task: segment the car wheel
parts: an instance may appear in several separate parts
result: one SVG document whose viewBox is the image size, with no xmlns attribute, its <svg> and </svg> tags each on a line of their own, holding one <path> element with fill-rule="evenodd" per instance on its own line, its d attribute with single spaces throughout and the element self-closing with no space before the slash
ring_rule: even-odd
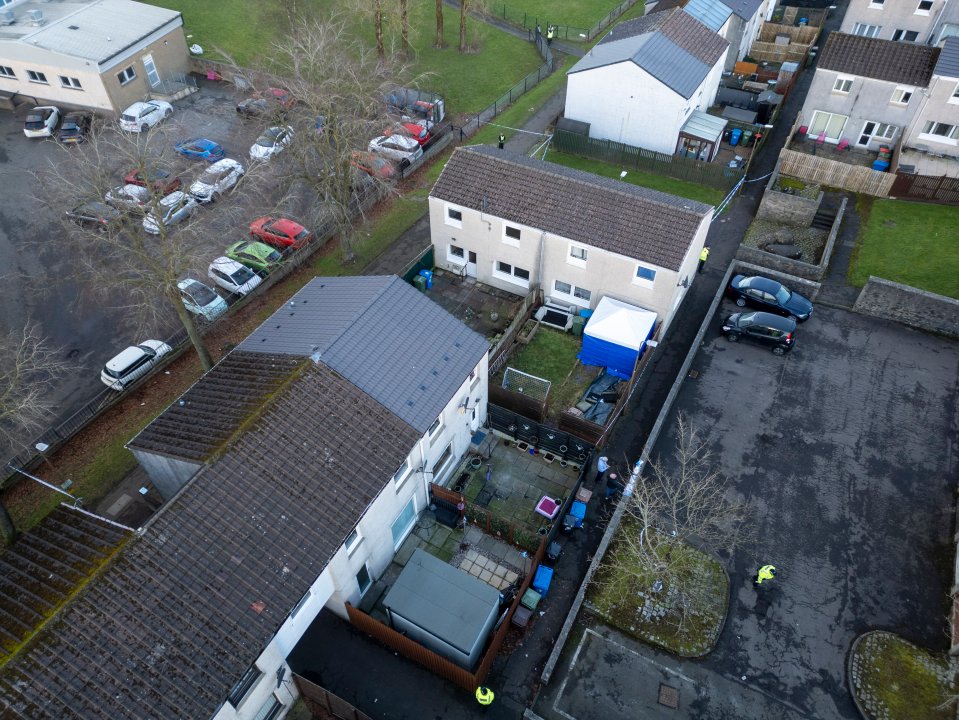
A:
<svg viewBox="0 0 959 720">
<path fill-rule="evenodd" d="M 140 133 L 142 133 L 147 132 L 149 128 L 148 124 L 145 123 L 140 126 Z"/>
<path fill-rule="evenodd" d="M 170 117 L 172 113 L 173 112 L 169 109 L 168 109 L 164 111 L 163 118 L 166 119 Z"/>
<path fill-rule="evenodd" d="M 746 306 L 746 302 L 745 298 L 741 297 L 738 297 L 735 302 L 735 304 L 739 307 L 744 307 Z"/>
<path fill-rule="evenodd" d="M 730 342 L 738 342 L 739 338 L 739 335 L 735 333 L 727 333 L 726 335 L 726 339 Z"/>
<path fill-rule="evenodd" d="M 774 346 L 772 349 L 773 354 L 780 356 L 784 355 L 786 351 L 784 347 L 780 346 Z"/>
</svg>

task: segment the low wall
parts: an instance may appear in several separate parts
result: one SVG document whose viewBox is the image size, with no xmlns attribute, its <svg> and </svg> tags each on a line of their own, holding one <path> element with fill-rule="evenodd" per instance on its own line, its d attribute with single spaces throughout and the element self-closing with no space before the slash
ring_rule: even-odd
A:
<svg viewBox="0 0 959 720">
<path fill-rule="evenodd" d="M 747 275 L 761 275 L 780 282 L 789 288 L 812 300 L 817 298 L 822 286 L 820 282 L 810 280 L 794 275 L 773 270 L 765 266 L 734 260 L 733 264 L 734 268 L 733 273 Z"/>
<path fill-rule="evenodd" d="M 774 220 L 786 225 L 801 227 L 806 227 L 810 226 L 816 213 L 817 213 L 825 193 L 820 191 L 816 200 L 775 190 L 770 183 L 765 190 L 756 217 L 758 218 Z"/>
<path fill-rule="evenodd" d="M 947 297 L 871 276 L 859 295 L 853 307 L 854 311 L 902 323 L 923 330 L 953 337 L 959 337 L 959 301 Z"/>
<path fill-rule="evenodd" d="M 769 270 L 815 282 L 820 282 L 825 274 L 825 267 L 787 258 L 752 247 L 740 245 L 736 252 L 735 259 L 740 262 L 755 265 Z"/>
</svg>

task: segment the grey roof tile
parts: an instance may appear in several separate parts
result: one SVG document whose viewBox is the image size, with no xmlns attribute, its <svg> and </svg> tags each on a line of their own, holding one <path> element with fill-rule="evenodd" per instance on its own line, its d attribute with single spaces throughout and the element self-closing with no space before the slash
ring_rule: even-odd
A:
<svg viewBox="0 0 959 720">
<path fill-rule="evenodd" d="M 756 13 L 764 0 L 722 0 L 731 10 L 733 14 L 748 22 Z"/>
<path fill-rule="evenodd" d="M 482 209 L 498 217 L 672 270 L 678 270 L 701 222 L 713 209 L 709 205 L 486 146 L 471 146 L 456 149 L 432 189 L 430 196 L 476 210 Z"/>
<path fill-rule="evenodd" d="M 909 43 L 878 39 L 832 31 L 828 37 L 818 62 L 818 67 L 825 69 L 857 76 L 921 87 L 927 87 L 940 52 L 939 48 Z"/>
<path fill-rule="evenodd" d="M 728 20 L 733 11 L 725 4 L 719 0 L 689 0 L 684 6 L 685 11 L 714 32 L 718 32 Z"/>
<path fill-rule="evenodd" d="M 951 37 L 946 39 L 942 46 L 940 54 L 933 73 L 938 76 L 959 79 L 959 38 L 955 37 Z"/>
</svg>

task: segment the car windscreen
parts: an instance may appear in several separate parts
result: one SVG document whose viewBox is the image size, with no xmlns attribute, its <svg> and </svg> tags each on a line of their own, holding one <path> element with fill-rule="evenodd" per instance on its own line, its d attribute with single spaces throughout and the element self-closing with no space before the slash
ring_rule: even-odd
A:
<svg viewBox="0 0 959 720">
<path fill-rule="evenodd" d="M 71 132 L 78 131 L 79 127 L 74 123 L 70 123 L 66 122 L 61 125 L 61 132 Z"/>
<path fill-rule="evenodd" d="M 188 286 L 185 291 L 193 300 L 198 306 L 206 306 L 215 301 L 216 296 L 214 292 L 204 285 L 195 283 Z"/>
<path fill-rule="evenodd" d="M 229 275 L 233 281 L 237 286 L 241 286 L 247 283 L 254 277 L 254 273 L 249 268 L 242 266 Z"/>
<path fill-rule="evenodd" d="M 296 241 L 297 240 L 301 240 L 306 238 L 310 235 L 309 231 L 304 228 L 295 236 Z"/>
<path fill-rule="evenodd" d="M 279 262 L 282 258 L 281 254 L 277 250 L 273 250 L 265 256 L 265 260 L 269 262 Z"/>
<path fill-rule="evenodd" d="M 134 122 L 137 120 L 136 116 L 127 114 L 123 114 L 122 116 L 122 120 L 129 122 Z"/>
<path fill-rule="evenodd" d="M 26 127 L 31 129 L 36 128 L 42 127 L 44 124 L 44 120 L 43 116 L 39 115 L 27 115 L 25 122 Z"/>
<path fill-rule="evenodd" d="M 792 294 L 784 287 L 781 285 L 776 293 L 776 299 L 780 304 L 784 304 L 788 302 Z"/>
<path fill-rule="evenodd" d="M 257 139 L 256 144 L 263 147 L 273 147 L 275 144 L 275 138 L 271 136 L 264 135 Z"/>
</svg>

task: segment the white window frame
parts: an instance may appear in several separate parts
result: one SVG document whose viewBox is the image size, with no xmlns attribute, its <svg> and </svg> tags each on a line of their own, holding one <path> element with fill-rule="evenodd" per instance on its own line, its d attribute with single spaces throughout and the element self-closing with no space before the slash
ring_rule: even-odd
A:
<svg viewBox="0 0 959 720">
<path fill-rule="evenodd" d="M 0 65 L 0 78 L 16 79 L 16 74 L 12 67 L 3 65 Z"/>
<path fill-rule="evenodd" d="M 116 73 L 116 76 L 121 86 L 123 86 L 136 79 L 137 75 L 134 67 L 131 65 Z"/>
<path fill-rule="evenodd" d="M 831 93 L 847 95 L 851 90 L 855 78 L 848 76 L 838 76 L 835 81 Z"/>
<path fill-rule="evenodd" d="M 865 121 L 860 131 L 856 137 L 856 145 L 859 147 L 866 147 L 873 142 L 890 142 L 895 138 L 899 128 L 890 124 L 884 123 L 877 121 Z M 861 142 L 862 138 L 866 133 L 866 127 L 871 124 L 875 125 L 873 129 L 868 135 L 868 139 L 865 143 Z M 883 132 L 878 131 L 883 128 Z"/>
<path fill-rule="evenodd" d="M 873 38 L 878 38 L 882 28 L 882 25 L 873 25 L 866 23 L 856 23 L 851 34 Z"/>
<path fill-rule="evenodd" d="M 570 242 L 566 262 L 571 265 L 582 268 L 586 267 L 588 256 L 588 247 L 578 243 Z"/>
<path fill-rule="evenodd" d="M 519 286 L 525 289 L 529 289 L 530 279 L 515 275 L 517 270 L 530 274 L 525 268 L 518 268 L 511 263 L 499 260 L 493 261 L 493 269 L 492 273 L 494 277 Z M 499 265 L 504 265 L 510 268 L 509 272 L 502 270 Z"/>
<path fill-rule="evenodd" d="M 508 230 L 513 230 L 521 235 L 522 233 L 521 229 L 517 227 L 504 224 L 503 227 L 503 235 L 502 242 L 509 246 L 516 247 L 520 247 L 521 238 L 515 238 L 508 235 Z"/>
<path fill-rule="evenodd" d="M 467 263 L 467 252 L 464 247 L 463 247 L 450 243 L 447 247 L 447 258 L 448 262 L 461 266 L 465 266 Z M 456 255 L 453 250 L 459 250 L 463 255 Z"/>
<path fill-rule="evenodd" d="M 934 0 L 918 0 L 916 11 L 915 9 L 914 14 L 924 16 L 929 16 L 934 6 Z M 929 5 L 928 9 L 923 9 L 922 6 L 924 3 L 928 3 Z"/>
<path fill-rule="evenodd" d="M 79 79 L 74 77 L 63 76 L 59 76 L 60 81 L 63 88 L 69 89 L 82 90 L 82 86 Z"/>
<path fill-rule="evenodd" d="M 893 33 L 891 40 L 899 42 L 909 42 L 911 43 L 918 42 L 919 33 L 916 31 L 901 29 L 896 29 Z M 907 39 L 903 37 L 911 33 L 915 35 L 914 39 Z"/>
<path fill-rule="evenodd" d="M 951 96 L 947 102 L 951 104 L 959 104 L 959 84 L 958 82 Z"/>
<path fill-rule="evenodd" d="M 911 98 L 915 92 L 915 88 L 907 86 L 899 86 L 895 88 L 889 103 L 901 106 L 906 106 L 910 102 Z M 904 100 L 902 97 L 908 95 Z"/>
<path fill-rule="evenodd" d="M 919 137 L 923 139 L 950 145 L 957 145 L 957 138 L 959 138 L 959 126 L 952 124 L 939 122 L 932 120 L 928 120 L 924 125 Z M 928 132 L 937 126 L 944 126 L 952 129 L 945 135 Z"/>
<path fill-rule="evenodd" d="M 564 302 L 568 302 L 576 306 L 586 308 L 590 307 L 591 297 L 592 291 L 558 279 L 555 279 L 553 286 L 554 294 L 559 295 Z M 559 282 L 571 288 L 568 293 L 558 287 Z M 577 292 L 584 292 L 589 294 L 590 298 L 584 298 L 577 296 Z"/>
<path fill-rule="evenodd" d="M 394 474 L 392 479 L 396 490 L 399 490 L 405 482 L 412 474 L 412 465 L 408 457 L 403 462 L 398 470 Z"/>
<path fill-rule="evenodd" d="M 32 83 L 41 84 L 45 84 L 49 85 L 48 81 L 45 74 L 41 71 L 27 70 L 28 81 Z"/>
<path fill-rule="evenodd" d="M 849 116 L 826 111 L 816 110 L 813 114 L 809 124 L 807 133 L 809 137 L 817 137 L 823 130 L 814 130 L 817 124 L 816 121 L 818 116 L 829 116 L 823 129 L 828 128 L 833 118 L 843 118 L 843 122 L 837 135 L 833 136 L 827 134 L 826 141 L 832 143 L 838 143 L 843 131 L 845 130 L 849 120 Z"/>
<path fill-rule="evenodd" d="M 638 262 L 634 271 L 632 283 L 645 288 L 652 288 L 655 286 L 657 271 L 655 268 L 645 265 Z M 645 278 L 639 276 L 639 271 L 642 269 L 653 273 L 653 278 L 649 279 Z"/>
<path fill-rule="evenodd" d="M 369 565 L 365 560 L 354 574 L 354 579 L 357 583 L 357 587 L 361 598 L 370 589 L 375 582 L 372 572 L 370 570 Z M 369 579 L 369 583 L 366 588 L 361 588 L 358 577 L 362 568 L 365 568 L 367 576 Z"/>
<path fill-rule="evenodd" d="M 870 0 L 869 9 L 882 9 L 884 6 L 884 0 Z"/>
<path fill-rule="evenodd" d="M 463 209 L 457 205 L 446 204 L 444 210 L 445 224 L 458 228 L 463 228 Z M 454 218 L 450 213 L 455 213 L 459 214 L 459 218 Z"/>
<path fill-rule="evenodd" d="M 391 533 L 391 538 L 395 550 L 398 550 L 409 535 L 416 524 L 418 510 L 416 494 L 413 494 L 403 505 L 399 512 L 389 526 Z M 410 522 L 403 528 L 401 536 L 398 540 L 393 537 L 393 527 L 410 505 L 412 505 L 412 514 Z M 434 466 L 434 479 L 436 469 Z"/>
<path fill-rule="evenodd" d="M 431 444 L 437 439 L 442 432 L 445 426 L 442 414 L 436 418 L 427 431 L 427 436 L 430 443 Z"/>
<path fill-rule="evenodd" d="M 362 544 L 364 537 L 358 525 L 350 534 L 344 543 L 344 548 L 347 552 L 347 556 L 351 556 L 356 549 Z"/>
</svg>

